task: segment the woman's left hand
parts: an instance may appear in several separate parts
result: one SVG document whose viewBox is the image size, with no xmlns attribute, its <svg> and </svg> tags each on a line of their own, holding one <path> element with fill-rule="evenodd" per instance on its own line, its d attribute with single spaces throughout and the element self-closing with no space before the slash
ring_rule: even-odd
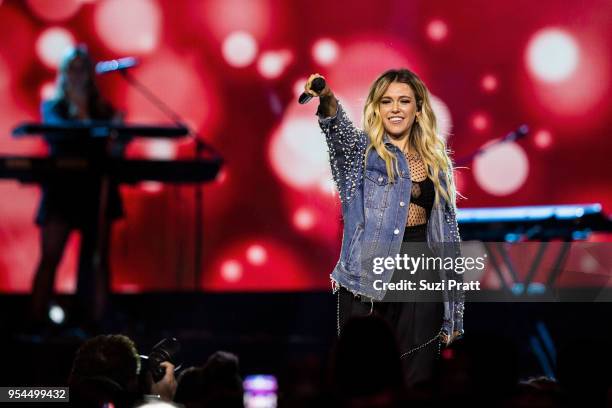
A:
<svg viewBox="0 0 612 408">
<path fill-rule="evenodd" d="M 447 333 L 443 332 L 440 334 L 440 338 L 443 343 L 447 346 L 448 346 L 454 341 L 462 335 L 462 333 L 458 331 L 454 331 L 452 336 L 449 337 Z"/>
</svg>

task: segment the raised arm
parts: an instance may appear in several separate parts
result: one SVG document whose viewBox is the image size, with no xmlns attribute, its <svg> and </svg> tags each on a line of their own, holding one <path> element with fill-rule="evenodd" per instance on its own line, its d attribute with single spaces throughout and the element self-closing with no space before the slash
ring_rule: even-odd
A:
<svg viewBox="0 0 612 408">
<path fill-rule="evenodd" d="M 311 82 L 321 75 L 315 74 L 309 78 L 304 91 L 319 97 L 319 105 L 317 112 L 320 127 L 326 138 L 330 160 L 332 174 L 341 199 L 343 204 L 347 204 L 353 199 L 357 186 L 362 182 L 365 151 L 367 147 L 367 135 L 353 124 L 328 85 L 318 94 L 310 89 Z"/>
</svg>

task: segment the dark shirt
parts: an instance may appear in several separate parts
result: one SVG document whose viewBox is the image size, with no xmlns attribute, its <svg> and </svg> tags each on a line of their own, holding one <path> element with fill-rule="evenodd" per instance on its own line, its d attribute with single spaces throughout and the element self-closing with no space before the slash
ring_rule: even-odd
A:
<svg viewBox="0 0 612 408">
<path fill-rule="evenodd" d="M 36 224 L 43 225 L 51 218 L 57 218 L 75 228 L 81 228 L 89 226 L 95 226 L 97 222 L 100 200 L 101 180 L 100 176 L 84 175 L 75 175 L 43 184 L 41 201 L 36 218 Z M 64 137 L 56 135 L 44 135 L 49 148 L 50 155 L 54 157 L 70 157 L 83 158 L 94 162 L 103 161 L 107 155 L 107 141 L 103 138 L 92 138 L 88 136 L 76 137 Z M 41 103 L 41 111 L 42 121 L 48 124 L 65 125 L 83 122 L 70 116 L 68 105 L 64 100 L 49 100 Z M 122 204 L 117 184 L 111 183 L 109 190 L 107 206 L 107 215 L 111 220 L 121 217 L 123 213 Z M 111 107 L 98 110 L 92 120 L 111 120 L 114 113 Z"/>
</svg>

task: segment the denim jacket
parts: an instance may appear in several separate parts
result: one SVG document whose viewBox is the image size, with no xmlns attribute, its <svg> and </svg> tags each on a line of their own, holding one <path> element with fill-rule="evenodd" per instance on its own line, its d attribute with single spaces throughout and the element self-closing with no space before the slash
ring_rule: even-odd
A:
<svg viewBox="0 0 612 408">
<path fill-rule="evenodd" d="M 353 125 L 339 102 L 336 116 L 324 118 L 319 112 L 319 124 L 326 138 L 329 152 L 332 174 L 341 199 L 344 224 L 342 245 L 340 257 L 331 275 L 334 292 L 342 286 L 354 294 L 381 301 L 386 292 L 375 289 L 374 280 L 390 283 L 394 270 L 388 269 L 377 275 L 373 274 L 371 260 L 375 257 L 395 257 L 400 251 L 410 200 L 411 182 L 409 166 L 402 152 L 386 139 L 386 146 L 398 158 L 399 174 L 393 183 L 388 180 L 385 163 L 373 149 L 365 156 L 369 141 L 367 134 Z M 437 257 L 458 256 L 460 239 L 454 206 L 439 197 L 431 212 L 427 227 L 427 244 Z M 444 313 L 442 330 L 449 334 L 456 330 L 463 333 L 464 294 L 462 290 L 447 289 L 443 291 Z M 441 278 L 462 281 L 462 275 L 451 271 Z M 446 184 L 442 174 L 441 183 Z"/>
</svg>

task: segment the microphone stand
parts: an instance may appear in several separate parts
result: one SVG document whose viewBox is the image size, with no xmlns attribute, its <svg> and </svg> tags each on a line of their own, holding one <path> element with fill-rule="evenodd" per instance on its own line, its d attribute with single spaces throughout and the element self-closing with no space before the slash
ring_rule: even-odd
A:
<svg viewBox="0 0 612 408">
<path fill-rule="evenodd" d="M 200 134 L 186 124 L 182 117 L 158 97 L 147 87 L 133 76 L 128 70 L 124 69 L 119 71 L 122 77 L 126 82 L 140 93 L 154 106 L 177 125 L 188 129 L 189 135 L 194 140 L 196 159 L 203 157 L 206 152 L 210 153 L 213 160 L 222 161 L 221 155 L 210 145 L 202 140 Z M 203 196 L 203 188 L 202 183 L 198 183 L 195 187 L 194 206 L 194 218 L 195 222 L 194 237 L 194 288 L 197 288 L 201 281 L 202 254 L 201 254 L 203 239 L 203 216 L 202 212 Z"/>
<path fill-rule="evenodd" d="M 478 156 L 484 154 L 487 150 L 496 145 L 507 142 L 519 140 L 524 137 L 529 133 L 529 128 L 527 124 L 523 124 L 515 130 L 510 132 L 503 138 L 494 143 L 492 143 L 488 146 L 479 148 L 472 153 L 459 159 L 455 163 L 456 166 L 462 166 L 466 165 L 470 163 Z"/>
</svg>

